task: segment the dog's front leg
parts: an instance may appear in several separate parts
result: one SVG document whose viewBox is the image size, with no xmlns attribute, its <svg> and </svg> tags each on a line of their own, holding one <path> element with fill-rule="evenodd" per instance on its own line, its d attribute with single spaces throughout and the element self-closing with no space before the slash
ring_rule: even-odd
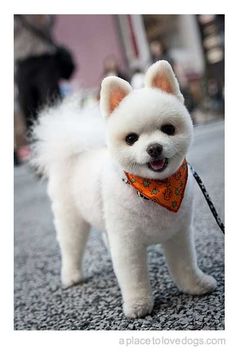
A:
<svg viewBox="0 0 236 353">
<path fill-rule="evenodd" d="M 123 309 L 126 316 L 130 318 L 135 318 L 142 317 L 150 313 L 153 307 L 153 301 L 150 284 L 147 266 L 147 251 L 145 246 L 136 243 L 129 238 L 129 233 L 126 238 L 123 233 L 122 236 L 114 232 L 109 235 L 109 241 L 110 247 L 114 270 L 118 280 L 121 289 L 123 300 Z"/>
<path fill-rule="evenodd" d="M 178 288 L 182 291 L 193 295 L 197 295 L 204 294 L 213 290 L 216 288 L 216 281 L 213 277 L 202 272 L 198 266 L 196 256 L 194 244 L 193 239 L 193 234 L 192 227 L 190 226 L 185 228 L 178 234 L 177 234 L 162 244 L 170 272 Z"/>
</svg>

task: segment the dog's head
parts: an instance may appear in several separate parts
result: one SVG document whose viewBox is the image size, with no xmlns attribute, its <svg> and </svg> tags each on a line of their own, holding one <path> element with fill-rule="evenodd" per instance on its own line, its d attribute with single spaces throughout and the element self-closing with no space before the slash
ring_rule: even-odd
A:
<svg viewBox="0 0 236 353">
<path fill-rule="evenodd" d="M 129 83 L 117 77 L 108 77 L 104 79 L 102 83 L 100 104 L 102 113 L 107 119 L 107 138 L 108 148 L 112 157 L 125 171 L 145 178 L 160 179 L 164 179 L 176 172 L 185 157 L 192 138 L 192 122 L 189 114 L 184 105 L 184 99 L 180 91 L 178 82 L 168 62 L 164 61 L 158 61 L 149 68 L 145 77 L 145 88 L 133 90 Z"/>
</svg>

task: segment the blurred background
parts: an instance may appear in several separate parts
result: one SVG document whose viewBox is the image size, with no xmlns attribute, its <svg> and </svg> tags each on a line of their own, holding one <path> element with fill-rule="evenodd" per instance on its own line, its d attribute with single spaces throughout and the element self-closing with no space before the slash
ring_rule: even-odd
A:
<svg viewBox="0 0 236 353">
<path fill-rule="evenodd" d="M 15 165 L 19 164 L 29 157 L 30 151 L 27 145 L 27 136 L 33 121 L 37 119 L 37 112 L 41 107 L 78 91 L 83 105 L 98 104 L 100 84 L 104 77 L 110 75 L 116 75 L 129 81 L 134 88 L 142 87 L 144 73 L 148 66 L 157 60 L 164 59 L 171 63 L 179 80 L 186 104 L 191 114 L 194 124 L 202 124 L 224 118 L 224 15 L 14 15 L 15 103 L 14 107 L 15 119 Z"/>
</svg>

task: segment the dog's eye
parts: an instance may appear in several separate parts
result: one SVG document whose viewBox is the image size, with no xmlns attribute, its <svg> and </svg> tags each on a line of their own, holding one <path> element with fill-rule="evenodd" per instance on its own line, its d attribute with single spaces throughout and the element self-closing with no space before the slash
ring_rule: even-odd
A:
<svg viewBox="0 0 236 353">
<path fill-rule="evenodd" d="M 132 145 L 138 140 L 139 136 L 135 133 L 131 133 L 127 135 L 125 139 L 125 140 L 128 145 Z"/>
<path fill-rule="evenodd" d="M 175 133 L 175 127 L 171 124 L 166 124 L 161 126 L 161 131 L 166 134 L 169 135 L 174 135 Z"/>
</svg>

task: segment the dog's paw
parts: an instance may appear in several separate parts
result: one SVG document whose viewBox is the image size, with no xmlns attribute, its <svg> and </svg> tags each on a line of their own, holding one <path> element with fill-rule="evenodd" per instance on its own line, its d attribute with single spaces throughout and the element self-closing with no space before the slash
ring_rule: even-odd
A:
<svg viewBox="0 0 236 353">
<path fill-rule="evenodd" d="M 134 299 L 124 302 L 123 307 L 123 309 L 125 316 L 132 319 L 144 317 L 152 312 L 153 306 L 153 299 L 151 298 L 134 298 Z"/>
<path fill-rule="evenodd" d="M 189 294 L 194 295 L 202 295 L 211 292 L 217 287 L 217 283 L 215 279 L 212 276 L 202 273 L 199 277 L 195 279 L 193 283 L 190 285 L 184 288 L 181 288 L 182 291 Z"/>
<path fill-rule="evenodd" d="M 76 269 L 72 270 L 71 269 L 69 270 L 62 270 L 61 276 L 61 280 L 62 282 L 63 288 L 67 288 L 79 283 L 83 281 L 83 276 L 80 270 Z"/>
</svg>

